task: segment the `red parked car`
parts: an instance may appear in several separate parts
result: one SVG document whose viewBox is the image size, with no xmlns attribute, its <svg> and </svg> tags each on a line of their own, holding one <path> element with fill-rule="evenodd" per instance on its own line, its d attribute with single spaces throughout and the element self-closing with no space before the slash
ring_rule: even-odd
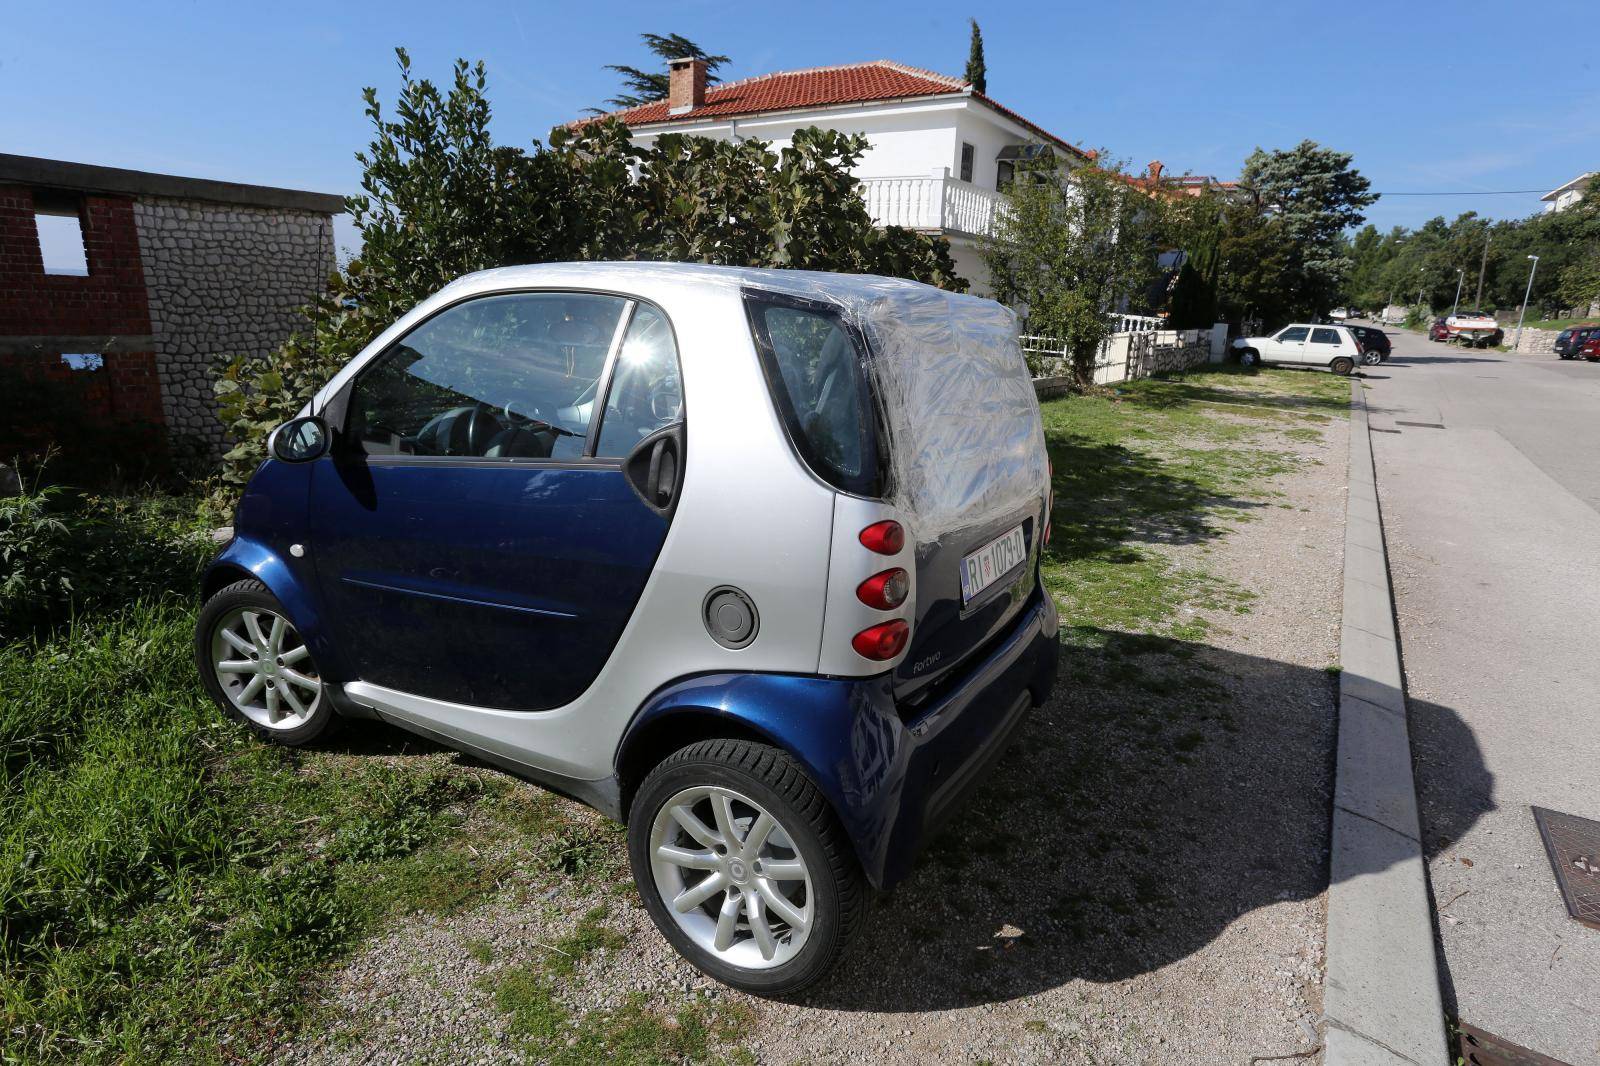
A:
<svg viewBox="0 0 1600 1066">
<path fill-rule="evenodd" d="M 1584 344 L 1577 354 L 1588 361 L 1600 361 L 1600 333 L 1596 333 Z"/>
<path fill-rule="evenodd" d="M 1438 318 L 1433 321 L 1429 328 L 1428 335 L 1430 341 L 1450 341 L 1451 334 L 1444 318 Z"/>
</svg>

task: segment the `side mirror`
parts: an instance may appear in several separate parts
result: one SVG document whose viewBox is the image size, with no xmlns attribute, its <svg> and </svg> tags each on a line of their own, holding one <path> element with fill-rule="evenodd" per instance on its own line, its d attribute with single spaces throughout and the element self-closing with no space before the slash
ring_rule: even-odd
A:
<svg viewBox="0 0 1600 1066">
<path fill-rule="evenodd" d="M 295 418 L 281 425 L 272 435 L 270 449 L 274 457 L 285 462 L 296 463 L 311 461 L 327 453 L 331 437 L 328 427 L 321 418 L 314 416 Z"/>
</svg>

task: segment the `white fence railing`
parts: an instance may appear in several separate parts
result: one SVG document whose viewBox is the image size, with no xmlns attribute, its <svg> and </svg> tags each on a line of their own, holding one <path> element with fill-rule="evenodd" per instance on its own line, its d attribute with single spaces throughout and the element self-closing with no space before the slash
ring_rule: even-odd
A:
<svg viewBox="0 0 1600 1066">
<path fill-rule="evenodd" d="M 948 231 L 977 236 L 987 235 L 993 232 L 995 214 L 1002 200 L 999 193 L 939 173 L 925 176 L 878 177 L 861 179 L 861 190 L 870 214 L 878 225 L 895 225 L 915 229 Z"/>
<path fill-rule="evenodd" d="M 1094 368 L 1094 384 L 1105 385 L 1147 376 L 1153 373 L 1174 368 L 1179 364 L 1191 365 L 1209 360 L 1216 346 L 1215 330 L 1159 330 L 1160 320 L 1149 316 L 1113 315 L 1118 321 L 1118 329 L 1100 344 Z M 1071 357 L 1063 339 L 1038 335 L 1022 335 L 1019 339 L 1021 348 L 1033 366 L 1036 378 L 1046 378 L 1070 375 Z"/>
</svg>

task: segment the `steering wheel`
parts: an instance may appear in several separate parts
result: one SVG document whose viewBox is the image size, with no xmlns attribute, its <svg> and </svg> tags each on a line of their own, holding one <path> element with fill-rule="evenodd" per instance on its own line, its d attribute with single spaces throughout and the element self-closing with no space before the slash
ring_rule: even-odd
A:
<svg viewBox="0 0 1600 1066">
<path fill-rule="evenodd" d="M 552 432 L 558 436 L 575 436 L 579 435 L 551 422 L 543 417 L 542 409 L 534 407 L 531 416 L 515 410 L 516 399 L 510 399 L 504 405 L 502 410 L 507 422 L 516 427 L 530 427 L 536 430 Z"/>
</svg>

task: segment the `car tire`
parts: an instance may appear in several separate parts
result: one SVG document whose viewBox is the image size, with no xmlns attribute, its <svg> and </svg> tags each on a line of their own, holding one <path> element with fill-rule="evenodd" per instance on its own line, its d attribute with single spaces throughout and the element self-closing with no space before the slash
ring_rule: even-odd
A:
<svg viewBox="0 0 1600 1066">
<path fill-rule="evenodd" d="M 1362 354 L 1362 363 L 1367 366 L 1378 366 L 1383 360 L 1382 353 L 1375 351 L 1369 351 Z"/>
<path fill-rule="evenodd" d="M 230 584 L 209 597 L 199 613 L 195 630 L 195 656 L 204 689 L 224 714 L 263 739 L 287 747 L 303 747 L 324 734 L 337 716 L 309 651 L 282 606 L 260 580 L 248 579 Z"/>
<path fill-rule="evenodd" d="M 1239 351 L 1238 361 L 1240 365 L 1247 368 L 1260 366 L 1260 360 L 1259 353 L 1254 349 L 1250 348 L 1246 348 Z"/>
<path fill-rule="evenodd" d="M 1330 368 L 1333 373 L 1342 376 L 1348 376 L 1353 372 L 1355 365 L 1354 361 L 1347 357 L 1337 357 L 1330 364 Z"/>
<path fill-rule="evenodd" d="M 742 740 L 712 739 L 683 748 L 657 765 L 643 780 L 628 811 L 628 852 L 636 886 L 657 928 L 681 955 L 705 974 L 735 989 L 762 996 L 791 995 L 819 981 L 837 962 L 865 922 L 870 889 L 830 805 L 796 761 L 777 747 Z M 772 819 L 772 829 L 749 849 L 763 817 Z M 764 873 L 780 864 L 799 877 L 773 878 Z M 785 922 L 784 908 L 798 920 Z"/>
</svg>

